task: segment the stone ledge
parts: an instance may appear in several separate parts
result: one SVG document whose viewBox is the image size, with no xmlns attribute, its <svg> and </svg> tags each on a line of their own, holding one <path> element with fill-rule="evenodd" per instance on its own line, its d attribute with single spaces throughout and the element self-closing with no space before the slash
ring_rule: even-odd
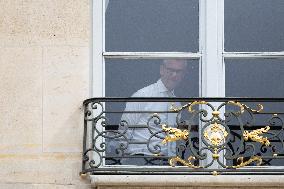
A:
<svg viewBox="0 0 284 189">
<path fill-rule="evenodd" d="M 153 186 L 155 187 L 170 186 L 174 186 L 201 187 L 243 187 L 245 188 L 249 186 L 258 187 L 278 187 L 276 188 L 284 187 L 284 175 L 220 175 L 216 176 L 210 175 L 92 175 L 90 176 L 92 187 L 117 186 L 132 186 L 149 187 Z"/>
</svg>

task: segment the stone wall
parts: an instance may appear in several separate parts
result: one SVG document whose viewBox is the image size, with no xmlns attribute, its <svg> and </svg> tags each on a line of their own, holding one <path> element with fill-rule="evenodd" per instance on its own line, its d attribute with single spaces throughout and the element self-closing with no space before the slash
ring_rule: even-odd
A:
<svg viewBox="0 0 284 189">
<path fill-rule="evenodd" d="M 33 188 L 46 189 L 52 188 L 61 189 L 90 188 L 90 181 L 82 180 L 79 176 L 81 161 L 83 126 L 82 104 L 83 100 L 89 97 L 89 82 L 90 52 L 91 0 L 0 0 L 0 168 L 0 189 L 12 189 L 16 188 L 27 189 Z"/>
</svg>

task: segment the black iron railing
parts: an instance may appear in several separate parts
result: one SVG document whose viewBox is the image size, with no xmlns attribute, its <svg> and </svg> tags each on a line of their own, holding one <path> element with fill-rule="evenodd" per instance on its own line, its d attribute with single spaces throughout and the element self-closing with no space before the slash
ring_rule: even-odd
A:
<svg viewBox="0 0 284 189">
<path fill-rule="evenodd" d="M 284 170 L 280 167 L 284 165 L 284 134 L 283 130 L 284 98 L 93 98 L 84 101 L 84 128 L 82 174 L 88 173 L 95 174 L 217 174 L 249 174 L 253 173 L 264 174 L 282 174 Z"/>
</svg>

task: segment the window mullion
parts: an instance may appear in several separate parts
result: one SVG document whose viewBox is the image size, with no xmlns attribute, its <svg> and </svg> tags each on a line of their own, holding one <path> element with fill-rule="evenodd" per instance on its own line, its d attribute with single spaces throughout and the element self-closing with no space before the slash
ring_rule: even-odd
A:
<svg viewBox="0 0 284 189">
<path fill-rule="evenodd" d="M 224 58 L 229 59 L 241 59 L 239 58 L 245 59 L 243 58 L 247 59 L 262 58 L 284 58 L 284 52 L 224 52 L 223 54 Z"/>
<path fill-rule="evenodd" d="M 139 58 L 148 59 L 152 59 L 171 58 L 175 58 L 188 59 L 195 60 L 200 58 L 201 56 L 201 54 L 200 53 L 182 52 L 104 52 L 103 54 L 104 58 L 113 58 L 117 59 L 121 58 L 128 59 L 141 59 Z"/>
<path fill-rule="evenodd" d="M 201 82 L 202 87 L 201 96 L 204 97 L 220 97 L 225 96 L 224 83 L 224 69 L 222 53 L 223 53 L 223 16 L 224 12 L 223 5 L 224 4 L 223 0 L 200 0 L 201 6 L 201 14 L 202 19 L 201 24 L 203 27 L 202 32 L 203 38 L 201 46 L 202 46 L 203 57 L 202 58 L 202 84 Z"/>
<path fill-rule="evenodd" d="M 201 38 L 200 43 L 202 55 L 201 78 L 201 97 L 221 97 L 225 96 L 225 82 L 223 54 L 223 29 L 224 21 L 223 17 L 224 13 L 224 0 L 200 0 L 200 10 Z M 208 158 L 203 162 L 200 163 L 206 165 L 212 161 L 212 154 L 208 149 Z M 207 110 L 209 115 L 211 115 L 212 111 L 208 106 L 203 106 L 200 108 Z M 210 168 L 218 168 L 218 165 L 214 163 Z M 200 148 L 206 147 L 206 145 L 200 142 Z M 219 103 L 212 103 L 213 106 L 218 107 Z M 199 132 L 199 137 L 202 138 L 203 133 Z M 200 124 L 202 126 L 205 124 L 201 121 Z M 219 154 L 221 155 L 220 160 L 223 154 Z"/>
</svg>

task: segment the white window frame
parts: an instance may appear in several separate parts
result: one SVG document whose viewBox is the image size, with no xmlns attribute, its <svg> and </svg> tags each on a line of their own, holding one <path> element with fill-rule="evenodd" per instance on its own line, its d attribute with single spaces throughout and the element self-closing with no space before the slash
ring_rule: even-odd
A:
<svg viewBox="0 0 284 189">
<path fill-rule="evenodd" d="M 104 13 L 106 9 L 105 5 L 102 0 L 93 0 L 93 18 L 92 22 L 93 24 L 92 31 L 93 35 L 92 42 L 92 63 L 92 76 L 91 97 L 100 97 L 105 96 L 105 79 L 104 81 L 105 73 L 105 59 L 117 58 L 132 59 L 136 59 L 141 58 L 146 59 L 150 59 L 177 58 L 185 58 L 190 60 L 194 60 L 199 59 L 200 74 L 199 82 L 201 87 L 199 93 L 202 97 L 225 96 L 220 93 L 215 91 L 222 87 L 219 83 L 224 81 L 219 80 L 212 85 L 213 80 L 211 76 L 218 78 L 218 75 L 212 74 L 209 79 L 205 74 L 201 74 L 203 72 L 214 73 L 214 69 L 217 69 L 218 63 L 217 63 L 220 58 L 220 53 L 216 56 L 215 52 L 212 48 L 216 43 L 217 37 L 212 37 L 214 34 L 209 32 L 220 32 L 219 29 L 217 31 L 217 24 L 216 20 L 210 21 L 207 19 L 213 20 L 211 19 L 215 17 L 211 15 L 217 15 L 217 10 L 210 10 L 210 15 L 206 14 L 206 10 L 204 6 L 212 6 L 212 4 L 219 4 L 224 0 L 200 0 L 199 8 L 200 12 L 199 21 L 199 52 L 195 53 L 187 52 L 105 52 L 104 38 L 105 28 L 104 17 Z M 206 20 L 211 23 L 215 23 L 206 28 L 203 27 L 207 24 L 203 23 Z M 206 47 L 207 47 L 206 42 L 211 44 L 210 51 L 208 48 L 204 49 Z M 207 62 L 206 65 L 201 62 Z M 205 86 L 210 86 L 210 89 L 209 89 Z M 208 52 L 205 56 L 204 52 Z M 216 88 L 215 86 L 221 86 Z"/>
<path fill-rule="evenodd" d="M 225 97 L 225 64 L 224 59 L 254 59 L 258 58 L 262 59 L 267 58 L 284 58 L 284 51 L 280 52 L 224 52 L 224 0 L 199 0 L 199 52 L 195 53 L 169 52 L 105 52 L 104 37 L 105 28 L 104 17 L 104 13 L 109 0 L 93 0 L 92 11 L 93 15 L 92 20 L 93 25 L 92 30 L 92 42 L 91 47 L 92 51 L 91 56 L 92 63 L 91 84 L 91 92 L 90 96 L 95 97 L 100 97 L 105 96 L 105 59 L 116 58 L 130 58 L 135 59 L 142 58 L 146 59 L 165 58 L 171 57 L 176 58 L 186 58 L 194 60 L 199 59 L 200 76 L 199 80 L 200 88 L 199 95 L 202 97 Z"/>
<path fill-rule="evenodd" d="M 183 58 L 191 60 L 199 60 L 199 87 L 199 96 L 204 97 L 225 97 L 225 59 L 231 59 L 280 58 L 284 58 L 284 52 L 224 52 L 224 0 L 199 0 L 199 50 L 197 53 L 187 52 L 105 52 L 105 23 L 104 16 L 108 0 L 92 0 L 92 37 L 91 50 L 92 48 L 91 59 L 92 62 L 91 67 L 91 97 L 105 97 L 105 59 L 119 58 L 126 59 L 152 59 L 175 58 Z"/>
</svg>

